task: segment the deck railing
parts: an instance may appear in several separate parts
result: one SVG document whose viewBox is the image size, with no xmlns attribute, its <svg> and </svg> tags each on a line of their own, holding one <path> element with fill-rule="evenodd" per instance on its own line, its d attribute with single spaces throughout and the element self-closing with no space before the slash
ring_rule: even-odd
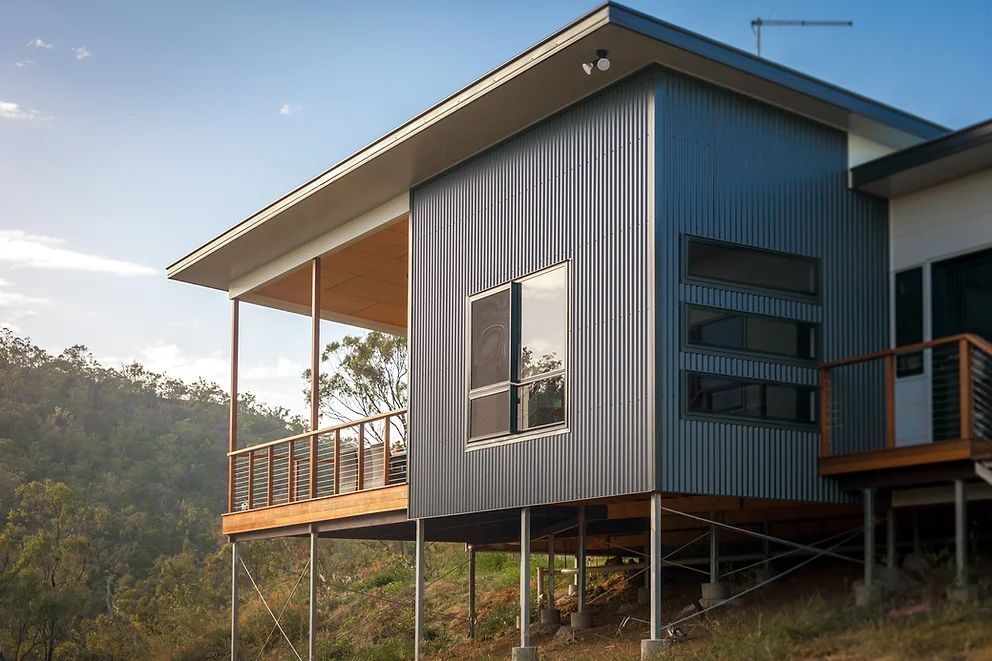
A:
<svg viewBox="0 0 992 661">
<path fill-rule="evenodd" d="M 921 417 L 929 420 L 930 429 L 924 430 L 924 436 L 933 441 L 986 439 L 992 437 L 992 344 L 977 335 L 963 334 L 825 363 L 820 367 L 821 401 L 820 407 L 821 435 L 821 456 L 825 457 L 895 448 L 897 435 L 896 376 L 929 375 L 931 415 Z"/>
<path fill-rule="evenodd" d="M 229 452 L 231 511 L 237 512 L 407 483 L 406 409 L 400 409 Z"/>
</svg>

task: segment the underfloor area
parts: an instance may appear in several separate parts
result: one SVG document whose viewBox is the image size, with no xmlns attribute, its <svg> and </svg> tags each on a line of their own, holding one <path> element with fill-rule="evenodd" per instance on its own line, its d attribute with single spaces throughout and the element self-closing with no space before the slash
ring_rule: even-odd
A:
<svg viewBox="0 0 992 661">
<path fill-rule="evenodd" d="M 974 605 L 951 604 L 945 599 L 944 592 L 953 572 L 943 556 L 933 556 L 934 565 L 926 574 L 910 578 L 901 592 L 891 594 L 870 607 L 854 607 L 851 587 L 860 574 L 859 567 L 826 563 L 804 568 L 744 597 L 679 625 L 680 642 L 674 643 L 664 658 L 679 659 L 946 659 L 992 659 L 992 600 L 988 596 L 992 574 L 987 563 L 975 572 L 982 577 L 985 599 Z M 637 604 L 637 587 L 621 573 L 591 581 L 589 598 L 594 627 L 584 630 L 533 625 L 533 644 L 539 647 L 541 658 L 567 660 L 594 659 L 598 661 L 640 659 L 640 640 L 647 635 L 648 606 Z M 513 588 L 485 596 L 480 605 L 480 639 L 455 643 L 438 650 L 432 659 L 507 659 L 519 636 L 512 623 L 518 596 Z M 671 621 L 695 612 L 700 589 L 698 580 L 689 574 L 672 572 L 666 584 L 665 620 Z M 557 605 L 566 613 L 575 609 L 575 596 L 561 596 Z M 754 582 L 744 575 L 732 587 L 739 591 Z"/>
</svg>

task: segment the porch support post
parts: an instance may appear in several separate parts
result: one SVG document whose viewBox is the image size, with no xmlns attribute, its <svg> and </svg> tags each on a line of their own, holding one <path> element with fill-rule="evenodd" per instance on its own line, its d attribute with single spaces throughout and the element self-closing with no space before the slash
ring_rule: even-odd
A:
<svg viewBox="0 0 992 661">
<path fill-rule="evenodd" d="M 875 489 L 866 487 L 863 491 L 863 552 L 864 576 L 861 584 L 855 584 L 854 589 L 856 605 L 864 606 L 873 602 L 878 594 L 875 584 L 875 556 L 876 552 L 874 511 Z"/>
<path fill-rule="evenodd" d="M 715 525 L 718 516 L 718 512 L 711 512 L 710 519 L 714 522 L 710 527 L 709 535 L 710 541 L 709 555 L 710 569 L 710 582 L 701 584 L 701 593 L 700 604 L 705 608 L 712 606 L 726 599 L 727 595 L 725 587 L 720 581 L 719 538 L 719 526 Z"/>
<path fill-rule="evenodd" d="M 576 559 L 577 611 L 571 614 L 570 619 L 571 627 L 576 629 L 587 628 L 591 625 L 591 618 L 586 608 L 586 509 L 584 505 L 579 507 L 578 514 L 578 537 Z"/>
<path fill-rule="evenodd" d="M 319 379 L 320 363 L 321 281 L 321 259 L 317 257 L 312 260 L 311 279 L 311 346 L 310 387 L 311 391 L 310 404 L 310 431 L 317 431 L 319 424 L 320 385 Z M 317 434 L 310 436 L 309 447 L 309 498 L 316 498 L 317 493 Z"/>
<path fill-rule="evenodd" d="M 952 601 L 974 603 L 978 600 L 977 585 L 968 583 L 967 551 L 967 499 L 964 479 L 954 480 L 955 539 L 955 581 L 948 591 L 948 598 Z"/>
<path fill-rule="evenodd" d="M 892 570 L 896 569 L 897 554 L 896 549 L 896 515 L 895 508 L 890 505 L 886 513 L 886 565 L 887 569 Z"/>
<path fill-rule="evenodd" d="M 530 561 L 531 539 L 531 511 L 529 507 L 523 507 L 520 511 L 520 611 L 519 619 L 520 627 L 520 646 L 512 649 L 512 660 L 517 661 L 537 661 L 537 649 L 531 646 L 530 635 Z"/>
<path fill-rule="evenodd" d="M 873 587 L 874 579 L 875 544 L 874 502 L 875 492 L 874 488 L 863 489 L 864 539 L 864 587 L 869 590 Z"/>
<path fill-rule="evenodd" d="M 650 638 L 641 641 L 641 660 L 645 661 L 657 657 L 671 641 L 663 637 L 662 598 L 662 493 L 656 492 L 651 494 L 650 511 L 649 549 L 645 549 L 649 556 L 650 606 Z"/>
<path fill-rule="evenodd" d="M 239 352 L 239 300 L 235 298 L 232 302 L 231 369 L 230 376 L 229 444 L 228 452 L 233 452 L 237 450 L 238 405 L 238 374 Z M 235 511 L 234 497 L 235 493 L 235 460 L 233 456 L 228 456 L 228 475 L 229 479 L 228 492 L 228 512 Z M 251 491 L 250 483 L 247 491 Z"/>
<path fill-rule="evenodd" d="M 966 500 L 963 480 L 954 480 L 955 533 L 955 585 L 959 587 L 964 586 L 967 580 L 966 513 Z"/>
<path fill-rule="evenodd" d="M 476 551 L 474 546 L 469 546 L 468 550 L 469 560 L 468 570 L 469 590 L 469 638 L 475 638 L 476 632 Z"/>
<path fill-rule="evenodd" d="M 318 610 L 317 593 L 317 579 L 318 575 L 317 566 L 318 533 L 312 529 L 310 536 L 309 594 L 309 618 L 308 657 L 310 661 L 315 661 L 317 658 L 317 645 L 316 641 L 317 629 L 317 614 Z"/>
<path fill-rule="evenodd" d="M 237 661 L 237 649 L 238 627 L 239 614 L 238 593 L 239 565 L 239 557 L 238 542 L 231 541 L 232 561 L 231 588 L 231 626 L 230 653 L 231 661 Z"/>
<path fill-rule="evenodd" d="M 416 519 L 415 563 L 415 661 L 420 661 L 422 657 L 422 645 L 424 629 L 424 548 L 424 519 Z"/>
<path fill-rule="evenodd" d="M 555 535 L 550 534 L 548 544 L 548 575 L 547 579 L 548 601 L 548 610 L 555 611 Z"/>
</svg>

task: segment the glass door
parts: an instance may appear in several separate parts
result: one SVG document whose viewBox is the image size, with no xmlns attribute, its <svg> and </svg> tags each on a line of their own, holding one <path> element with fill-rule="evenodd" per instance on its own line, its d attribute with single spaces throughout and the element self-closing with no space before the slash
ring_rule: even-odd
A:
<svg viewBox="0 0 992 661">
<path fill-rule="evenodd" d="M 992 340 L 992 248 L 935 263 L 931 266 L 932 313 L 933 336 L 938 338 L 964 333 L 971 333 Z M 952 439 L 959 437 L 958 360 L 956 347 L 950 346 L 942 351 L 936 351 L 933 358 L 932 411 L 933 438 L 937 440 Z"/>
</svg>

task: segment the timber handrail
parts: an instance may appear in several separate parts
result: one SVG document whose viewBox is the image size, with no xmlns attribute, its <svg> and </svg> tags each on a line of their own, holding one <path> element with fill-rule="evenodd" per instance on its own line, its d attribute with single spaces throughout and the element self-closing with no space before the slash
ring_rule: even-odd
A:
<svg viewBox="0 0 992 661">
<path fill-rule="evenodd" d="M 826 362 L 820 364 L 820 369 L 828 369 L 882 358 L 906 353 L 910 353 L 966 340 L 971 344 L 987 353 L 992 354 L 992 344 L 981 337 L 973 334 L 965 333 L 888 349 Z"/>
<path fill-rule="evenodd" d="M 229 512 L 244 511 L 406 483 L 406 408 L 388 411 L 236 450 L 228 453 L 231 475 Z"/>
<path fill-rule="evenodd" d="M 303 432 L 287 437 L 254 445 L 228 452 L 228 456 L 235 456 L 268 448 L 268 447 L 297 440 L 305 439 L 312 436 L 317 436 L 367 423 L 372 423 L 387 418 L 407 413 L 407 408 L 401 408 L 350 421 L 336 424 L 311 431 Z"/>
<path fill-rule="evenodd" d="M 834 444 L 834 409 L 838 388 L 834 372 L 842 368 L 873 362 L 883 362 L 884 404 L 884 449 L 896 448 L 896 412 L 895 385 L 897 377 L 896 356 L 944 347 L 957 346 L 956 384 L 953 389 L 956 399 L 951 410 L 957 418 L 945 418 L 945 422 L 955 422 L 953 440 L 968 440 L 989 435 L 989 422 L 992 418 L 992 392 L 989 387 L 987 366 L 992 365 L 992 343 L 975 334 L 963 333 L 822 363 L 819 367 L 821 392 L 820 422 L 821 426 L 821 458 L 836 455 Z M 948 416 L 946 405 L 943 413 Z"/>
</svg>

